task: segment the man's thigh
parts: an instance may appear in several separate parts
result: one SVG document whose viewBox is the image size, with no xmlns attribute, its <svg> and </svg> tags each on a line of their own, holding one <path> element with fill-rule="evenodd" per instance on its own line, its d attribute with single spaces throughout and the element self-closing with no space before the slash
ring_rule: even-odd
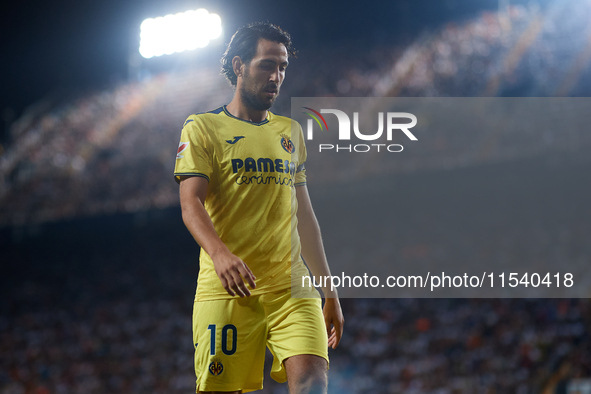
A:
<svg viewBox="0 0 591 394">
<path fill-rule="evenodd" d="M 195 302 L 193 313 L 193 337 L 195 349 L 195 366 L 197 391 L 210 392 L 254 391 L 262 388 L 267 326 L 264 310 L 259 301 L 259 296 L 251 297 Z"/>
<path fill-rule="evenodd" d="M 269 329 L 267 344 L 274 357 L 271 373 L 271 377 L 278 382 L 285 382 L 287 378 L 284 361 L 295 356 L 304 355 L 317 356 L 323 363 L 325 371 L 328 361 L 328 339 L 322 311 L 320 298 L 291 298 L 290 290 L 280 293 L 265 294 L 262 299 L 262 303 L 267 312 Z"/>
</svg>

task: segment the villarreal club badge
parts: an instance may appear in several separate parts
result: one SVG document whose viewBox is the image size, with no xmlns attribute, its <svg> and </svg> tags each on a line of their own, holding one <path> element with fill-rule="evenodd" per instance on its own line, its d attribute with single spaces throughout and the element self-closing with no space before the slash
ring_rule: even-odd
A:
<svg viewBox="0 0 591 394">
<path fill-rule="evenodd" d="M 286 152 L 291 154 L 294 153 L 295 149 L 295 146 L 286 134 L 281 134 L 281 144 L 283 148 Z"/>
<path fill-rule="evenodd" d="M 212 361 L 209 366 L 209 371 L 212 375 L 216 376 L 220 375 L 223 371 L 224 368 L 222 362 L 221 364 L 221 359 L 220 359 L 216 357 L 212 359 Z"/>
</svg>

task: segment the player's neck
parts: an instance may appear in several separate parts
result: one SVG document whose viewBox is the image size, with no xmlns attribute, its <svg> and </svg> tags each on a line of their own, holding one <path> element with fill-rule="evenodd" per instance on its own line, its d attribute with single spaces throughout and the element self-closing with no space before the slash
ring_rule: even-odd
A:
<svg viewBox="0 0 591 394">
<path fill-rule="evenodd" d="M 239 95 L 235 95 L 233 99 L 226 107 L 228 112 L 235 117 L 251 122 L 255 123 L 259 123 L 263 121 L 267 118 L 267 110 L 259 111 L 251 108 L 247 106 L 240 100 Z"/>
</svg>

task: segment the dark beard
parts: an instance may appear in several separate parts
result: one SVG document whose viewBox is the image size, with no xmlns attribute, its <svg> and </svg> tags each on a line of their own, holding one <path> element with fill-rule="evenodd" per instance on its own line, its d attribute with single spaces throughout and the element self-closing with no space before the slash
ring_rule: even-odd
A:
<svg viewBox="0 0 591 394">
<path fill-rule="evenodd" d="M 273 103 L 274 103 L 274 99 L 270 101 L 265 101 L 261 99 L 256 94 L 249 91 L 243 85 L 240 90 L 240 95 L 242 100 L 248 107 L 258 111 L 263 111 L 267 110 L 272 107 Z"/>
</svg>

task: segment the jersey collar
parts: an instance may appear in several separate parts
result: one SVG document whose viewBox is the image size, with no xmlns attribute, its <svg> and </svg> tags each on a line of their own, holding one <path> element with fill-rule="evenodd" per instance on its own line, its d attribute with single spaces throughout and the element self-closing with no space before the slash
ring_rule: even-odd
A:
<svg viewBox="0 0 591 394">
<path fill-rule="evenodd" d="M 260 122 L 254 122 L 246 120 L 236 117 L 229 112 L 226 107 L 226 105 L 223 106 L 223 111 L 226 115 L 230 117 L 252 125 L 259 126 L 269 123 L 269 115 L 270 111 L 268 111 L 267 118 Z"/>
</svg>

